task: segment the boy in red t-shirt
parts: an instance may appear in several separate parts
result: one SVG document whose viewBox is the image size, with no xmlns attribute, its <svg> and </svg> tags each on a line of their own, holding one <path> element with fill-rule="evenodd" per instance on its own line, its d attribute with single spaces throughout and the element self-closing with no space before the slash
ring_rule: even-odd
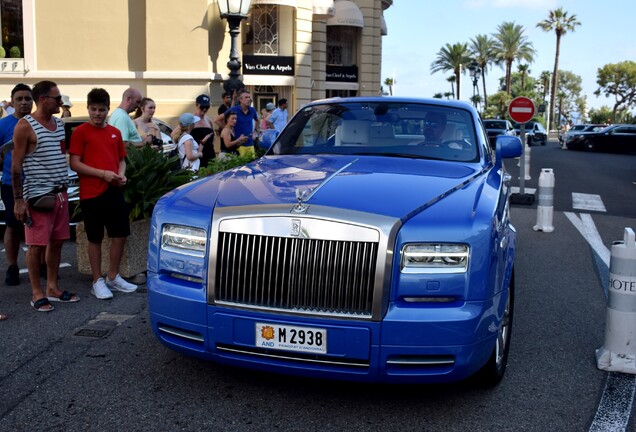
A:
<svg viewBox="0 0 636 432">
<path fill-rule="evenodd" d="M 113 297 L 110 288 L 123 292 L 134 292 L 138 287 L 125 281 L 119 274 L 119 268 L 127 236 L 130 234 L 129 211 L 124 199 L 122 188 L 126 183 L 125 168 L 125 159 L 126 154 L 120 131 L 106 122 L 110 106 L 110 97 L 105 89 L 95 88 L 88 93 L 87 106 L 89 121 L 76 128 L 72 135 L 69 151 L 71 168 L 78 173 L 80 186 L 80 206 L 82 211 L 88 242 L 88 254 L 93 277 L 92 294 L 99 299 L 109 299 Z M 101 245 L 103 238 L 104 228 L 106 228 L 111 244 L 109 269 L 106 278 L 102 277 L 101 268 Z"/>
</svg>

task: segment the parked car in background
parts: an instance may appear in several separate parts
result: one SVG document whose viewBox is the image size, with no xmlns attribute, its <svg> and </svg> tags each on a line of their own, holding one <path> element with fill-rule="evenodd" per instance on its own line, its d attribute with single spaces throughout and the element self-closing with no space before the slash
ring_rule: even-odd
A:
<svg viewBox="0 0 636 432">
<path fill-rule="evenodd" d="M 600 130 L 608 126 L 607 124 L 576 124 L 570 128 L 566 133 L 559 134 L 559 141 L 561 145 L 565 142 L 567 142 L 569 136 L 575 135 L 581 132 L 595 132 Z"/>
<path fill-rule="evenodd" d="M 484 119 L 483 122 L 485 128 L 491 145 L 494 149 L 496 138 L 497 136 L 502 135 L 516 136 L 517 133 L 512 125 L 510 121 L 503 119 Z"/>
<path fill-rule="evenodd" d="M 223 363 L 274 373 L 374 382 L 411 383 L 457 381 L 476 374 L 488 385 L 497 384 L 505 372 L 513 317 L 515 232 L 510 220 L 509 201 L 511 186 L 502 160 L 519 156 L 523 148 L 518 137 L 498 136 L 493 151 L 477 111 L 466 102 L 431 99 L 362 97 L 329 99 L 310 103 L 297 112 L 263 157 L 244 166 L 189 183 L 165 195 L 155 207 L 151 223 L 148 256 L 148 303 L 153 332 L 162 343 L 179 352 Z"/>
<path fill-rule="evenodd" d="M 546 145 L 547 141 L 547 132 L 545 128 L 541 123 L 534 121 L 530 121 L 525 124 L 525 132 L 526 142 L 528 146 L 537 145 Z M 520 124 L 513 122 L 513 125 L 518 135 L 520 135 Z"/>
<path fill-rule="evenodd" d="M 594 132 L 580 132 L 569 136 L 566 145 L 568 149 L 575 150 L 627 153 L 636 153 L 636 125 L 624 124 L 615 124 Z"/>
</svg>

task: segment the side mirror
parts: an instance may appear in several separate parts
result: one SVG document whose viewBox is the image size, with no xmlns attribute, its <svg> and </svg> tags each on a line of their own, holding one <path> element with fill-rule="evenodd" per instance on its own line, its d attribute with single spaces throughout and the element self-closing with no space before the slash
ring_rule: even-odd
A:
<svg viewBox="0 0 636 432">
<path fill-rule="evenodd" d="M 496 141 L 495 145 L 496 149 L 496 161 L 497 165 L 501 165 L 503 159 L 519 157 L 523 151 L 523 147 L 520 138 L 516 136 L 510 136 L 500 135 L 496 137 Z"/>
</svg>

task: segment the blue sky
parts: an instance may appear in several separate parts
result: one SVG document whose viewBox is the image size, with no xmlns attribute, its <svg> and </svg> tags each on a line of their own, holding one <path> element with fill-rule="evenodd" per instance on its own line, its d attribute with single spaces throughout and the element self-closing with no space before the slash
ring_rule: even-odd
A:
<svg viewBox="0 0 636 432">
<path fill-rule="evenodd" d="M 624 0 L 447 0 L 443 1 L 425 0 L 394 0 L 393 5 L 384 12 L 389 34 L 383 37 L 382 81 L 395 75 L 395 95 L 402 96 L 431 97 L 436 93 L 450 91 L 450 84 L 445 80 L 451 74 L 439 72 L 431 75 L 430 66 L 435 59 L 437 52 L 447 43 L 467 42 L 479 34 L 493 35 L 500 23 L 512 21 L 526 28 L 525 34 L 536 50 L 535 62 L 530 65 L 530 75 L 537 78 L 543 70 L 553 71 L 556 40 L 554 32 L 545 32 L 535 25 L 548 17 L 549 10 L 562 7 L 570 14 L 575 14 L 581 25 L 573 32 L 569 32 L 562 38 L 559 65 L 559 70 L 567 70 L 581 76 L 583 92 L 587 95 L 589 108 L 597 108 L 602 105 L 613 106 L 613 99 L 595 96 L 597 69 L 605 64 L 636 59 L 636 2 Z M 488 94 L 494 93 L 498 85 L 498 79 L 505 74 L 503 68 L 495 66 L 488 71 L 486 84 Z M 462 99 L 468 99 L 472 94 L 472 84 L 467 72 L 462 78 Z"/>
</svg>

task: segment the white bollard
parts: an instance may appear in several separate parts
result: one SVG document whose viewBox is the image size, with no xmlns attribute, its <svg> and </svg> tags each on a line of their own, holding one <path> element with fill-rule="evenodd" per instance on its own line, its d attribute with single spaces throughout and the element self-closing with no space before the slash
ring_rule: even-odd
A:
<svg viewBox="0 0 636 432">
<path fill-rule="evenodd" d="M 636 248 L 634 231 L 630 228 L 625 228 L 624 241 L 615 242 L 611 249 L 607 308 L 604 346 L 596 351 L 597 367 L 602 370 L 636 374 Z"/>
<path fill-rule="evenodd" d="M 531 180 L 530 171 L 530 162 L 531 146 L 527 145 L 525 148 L 525 177 L 524 175 L 525 180 Z"/>
<path fill-rule="evenodd" d="M 553 220 L 553 206 L 555 181 L 553 169 L 549 168 L 543 168 L 540 173 L 538 184 L 538 194 L 537 217 L 537 221 L 533 228 L 534 231 L 542 231 L 548 233 L 554 231 Z"/>
</svg>

